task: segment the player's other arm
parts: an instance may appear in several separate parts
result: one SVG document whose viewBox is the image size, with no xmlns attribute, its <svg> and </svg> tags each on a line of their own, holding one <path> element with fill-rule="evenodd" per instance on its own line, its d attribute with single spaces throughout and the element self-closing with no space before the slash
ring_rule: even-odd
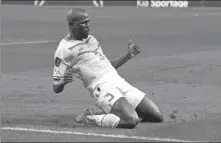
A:
<svg viewBox="0 0 221 143">
<path fill-rule="evenodd" d="M 70 83 L 71 81 L 72 83 L 72 74 L 69 72 L 68 71 L 66 65 L 62 64 L 61 62 L 62 60 L 60 58 L 56 57 L 55 59 L 55 63 L 53 77 L 53 90 L 55 93 L 59 93 L 63 91 L 66 84 Z"/>
<path fill-rule="evenodd" d="M 123 55 L 118 58 L 115 59 L 111 61 L 112 66 L 116 69 L 118 68 L 125 63 L 130 59 L 131 59 L 131 57 L 129 53 L 127 53 Z"/>
<path fill-rule="evenodd" d="M 136 44 L 132 44 L 132 41 L 131 38 L 128 44 L 128 52 L 116 59 L 111 61 L 112 66 L 116 69 L 123 65 L 125 63 L 130 59 L 134 57 L 135 56 L 140 53 L 140 49 L 138 45 Z"/>
<path fill-rule="evenodd" d="M 59 93 L 61 93 L 64 89 L 64 87 L 65 85 L 61 83 L 60 82 L 59 80 L 61 79 L 54 79 L 53 84 L 53 91 L 58 94 Z"/>
<path fill-rule="evenodd" d="M 61 93 L 64 89 L 65 85 L 72 82 L 73 80 L 72 79 L 72 75 L 68 73 L 63 77 L 61 78 L 54 78 L 53 81 L 53 91 L 58 94 L 59 93 Z"/>
<path fill-rule="evenodd" d="M 54 79 L 53 86 L 53 91 L 58 94 L 59 93 L 61 93 L 63 91 L 66 84 L 70 82 L 64 82 L 57 80 L 59 79 Z M 60 78 L 60 80 L 61 80 L 61 79 Z"/>
</svg>

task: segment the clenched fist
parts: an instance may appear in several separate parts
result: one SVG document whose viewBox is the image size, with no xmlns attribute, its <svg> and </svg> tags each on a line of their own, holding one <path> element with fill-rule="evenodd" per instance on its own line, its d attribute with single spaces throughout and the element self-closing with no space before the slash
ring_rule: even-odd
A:
<svg viewBox="0 0 221 143">
<path fill-rule="evenodd" d="M 135 56 L 140 53 L 140 49 L 138 45 L 137 44 L 133 44 L 131 39 L 130 38 L 128 45 L 128 54 L 130 55 L 130 59 L 131 58 Z"/>
</svg>

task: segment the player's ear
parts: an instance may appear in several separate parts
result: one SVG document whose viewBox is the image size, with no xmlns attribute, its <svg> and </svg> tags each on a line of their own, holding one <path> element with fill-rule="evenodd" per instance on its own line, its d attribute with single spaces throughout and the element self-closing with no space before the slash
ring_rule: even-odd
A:
<svg viewBox="0 0 221 143">
<path fill-rule="evenodd" d="M 75 24 L 73 22 L 69 22 L 69 26 L 74 27 L 75 27 Z"/>
</svg>

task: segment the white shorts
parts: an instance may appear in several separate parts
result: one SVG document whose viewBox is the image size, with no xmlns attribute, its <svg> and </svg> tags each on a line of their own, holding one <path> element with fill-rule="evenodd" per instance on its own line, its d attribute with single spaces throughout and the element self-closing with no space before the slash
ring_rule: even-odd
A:
<svg viewBox="0 0 221 143">
<path fill-rule="evenodd" d="M 144 97 L 145 95 L 145 93 L 139 90 L 131 85 L 122 78 L 119 76 L 116 77 L 114 76 L 115 77 L 111 80 L 98 85 L 94 88 L 93 94 L 94 94 L 93 96 L 95 99 L 96 104 L 95 104 L 98 108 L 102 110 L 106 113 L 110 113 L 111 109 L 113 105 L 119 98 L 124 97 L 131 103 L 134 108 L 135 109 Z"/>
</svg>

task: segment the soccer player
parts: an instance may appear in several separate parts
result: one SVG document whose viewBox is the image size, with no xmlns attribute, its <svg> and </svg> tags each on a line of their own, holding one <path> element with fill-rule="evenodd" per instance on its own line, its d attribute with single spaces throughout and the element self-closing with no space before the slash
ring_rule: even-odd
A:
<svg viewBox="0 0 221 143">
<path fill-rule="evenodd" d="M 94 114 L 87 110 L 76 117 L 76 122 L 97 125 L 102 127 L 119 128 L 135 128 L 139 121 L 148 122 L 163 122 L 163 117 L 162 113 L 152 100 L 150 100 L 146 94 L 131 85 L 127 82 L 117 73 L 116 69 L 135 56 L 140 53 L 140 49 L 137 44 L 133 44 L 131 40 L 129 41 L 127 53 L 112 61 L 109 61 L 103 53 L 100 45 L 96 38 L 89 34 L 90 28 L 90 20 L 88 14 L 85 10 L 78 8 L 69 10 L 66 18 L 69 29 L 69 32 L 66 37 L 61 40 L 56 50 L 54 57 L 53 87 L 54 93 L 59 93 L 63 91 L 66 84 L 72 82 L 72 75 L 74 75 L 80 79 L 83 83 L 84 87 L 88 89 L 90 95 L 94 100 L 97 107 L 103 111 L 99 114 Z"/>
</svg>

